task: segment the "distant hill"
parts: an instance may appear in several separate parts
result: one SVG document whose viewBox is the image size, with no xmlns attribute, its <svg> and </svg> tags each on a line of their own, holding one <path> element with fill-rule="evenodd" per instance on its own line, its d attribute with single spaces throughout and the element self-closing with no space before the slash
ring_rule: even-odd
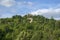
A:
<svg viewBox="0 0 60 40">
<path fill-rule="evenodd" d="M 0 21 L 0 40 L 60 40 L 60 21 L 54 20 L 54 18 L 52 16 L 51 19 L 46 18 L 40 15 L 33 15 L 29 14 L 24 16 L 16 15 L 11 18 L 1 18 Z"/>
</svg>

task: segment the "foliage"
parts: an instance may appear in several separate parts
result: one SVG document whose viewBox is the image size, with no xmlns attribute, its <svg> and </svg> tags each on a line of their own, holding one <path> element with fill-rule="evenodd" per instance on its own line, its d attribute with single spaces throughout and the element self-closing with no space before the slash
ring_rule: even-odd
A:
<svg viewBox="0 0 60 40">
<path fill-rule="evenodd" d="M 60 40 L 60 21 L 56 20 L 52 19 L 54 18 L 49 19 L 44 17 L 40 15 L 30 15 L 30 13 L 27 17 L 27 15 L 24 16 L 16 15 L 11 18 L 1 18 L 0 21 L 0 40 Z M 33 19 L 32 23 L 29 23 L 28 19 L 26 19 L 31 17 Z"/>
</svg>

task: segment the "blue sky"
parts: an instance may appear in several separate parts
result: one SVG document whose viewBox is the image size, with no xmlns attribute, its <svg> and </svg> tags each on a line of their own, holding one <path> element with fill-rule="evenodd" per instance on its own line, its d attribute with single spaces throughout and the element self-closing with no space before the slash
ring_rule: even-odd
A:
<svg viewBox="0 0 60 40">
<path fill-rule="evenodd" d="M 55 19 L 59 20 L 57 19 L 60 19 L 60 0 L 0 0 L 0 16 L 1 18 L 12 17 L 12 16 L 17 14 L 18 15 L 24 15 L 30 13 L 33 15 L 42 15 L 48 18 L 50 18 L 52 15 Z"/>
</svg>

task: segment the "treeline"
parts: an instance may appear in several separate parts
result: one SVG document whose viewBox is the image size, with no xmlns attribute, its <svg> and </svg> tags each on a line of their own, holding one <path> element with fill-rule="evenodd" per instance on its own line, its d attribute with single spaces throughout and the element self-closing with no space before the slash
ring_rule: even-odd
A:
<svg viewBox="0 0 60 40">
<path fill-rule="evenodd" d="M 54 20 L 54 18 L 52 16 L 51 19 L 48 19 L 40 15 L 33 15 L 29 14 L 24 16 L 16 15 L 11 18 L 1 18 L 0 21 L 0 40 L 60 40 L 60 21 Z M 33 19 L 31 23 L 30 22 L 31 20 L 32 19 Z M 27 18 L 32 18 L 30 19 Z"/>
</svg>

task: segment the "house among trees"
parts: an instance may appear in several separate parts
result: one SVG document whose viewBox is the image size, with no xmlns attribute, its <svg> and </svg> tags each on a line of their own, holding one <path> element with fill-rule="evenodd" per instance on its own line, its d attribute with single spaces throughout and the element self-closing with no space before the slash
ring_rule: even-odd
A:
<svg viewBox="0 0 60 40">
<path fill-rule="evenodd" d="M 28 20 L 31 24 L 33 21 L 32 15 L 33 16 L 34 15 L 28 14 L 27 17 Z"/>
<path fill-rule="evenodd" d="M 28 20 L 31 24 L 33 22 L 33 18 L 28 18 Z"/>
</svg>

